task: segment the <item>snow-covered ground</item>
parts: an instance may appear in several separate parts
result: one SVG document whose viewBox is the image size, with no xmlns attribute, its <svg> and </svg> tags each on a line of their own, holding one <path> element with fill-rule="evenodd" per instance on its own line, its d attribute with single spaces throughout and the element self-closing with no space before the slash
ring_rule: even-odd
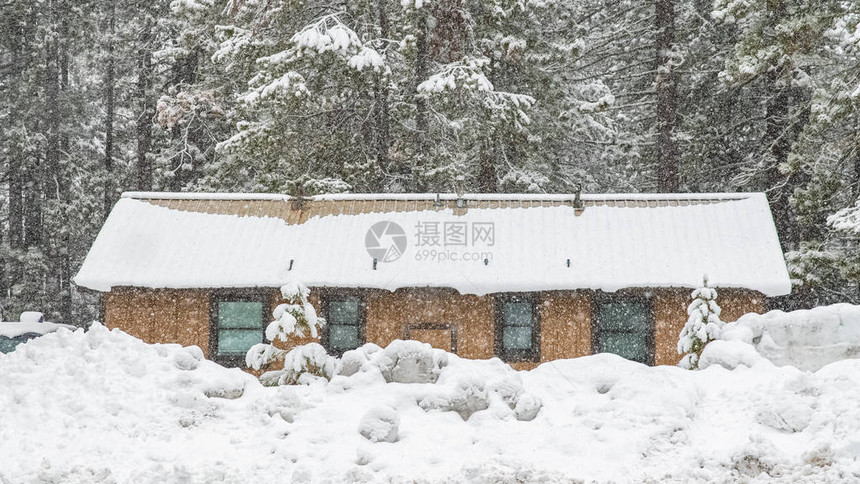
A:
<svg viewBox="0 0 860 484">
<path fill-rule="evenodd" d="M 37 482 L 419 482 L 686 482 L 691 481 L 860 482 L 860 359 L 831 362 L 814 373 L 771 363 L 740 339 L 718 342 L 703 355 L 701 372 L 669 367 L 648 367 L 607 354 L 547 363 L 530 372 L 515 372 L 498 360 L 471 361 L 435 351 L 431 366 L 416 369 L 434 383 L 391 383 L 398 353 L 368 348 L 353 354 L 344 366 L 352 376 L 337 376 L 329 383 L 266 388 L 250 375 L 203 360 L 199 349 L 149 344 L 96 324 L 88 332 L 60 330 L 30 342 L 7 355 L 0 355 L 0 483 Z"/>
</svg>

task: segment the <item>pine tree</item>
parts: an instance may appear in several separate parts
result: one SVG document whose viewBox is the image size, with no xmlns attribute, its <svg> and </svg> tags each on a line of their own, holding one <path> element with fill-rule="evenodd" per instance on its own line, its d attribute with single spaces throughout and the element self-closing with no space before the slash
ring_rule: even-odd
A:
<svg viewBox="0 0 860 484">
<path fill-rule="evenodd" d="M 705 346 L 712 340 L 719 338 L 724 323 L 720 319 L 721 310 L 716 302 L 717 296 L 716 289 L 709 287 L 705 276 L 702 287 L 692 292 L 691 296 L 693 300 L 687 310 L 689 317 L 679 336 L 679 341 L 677 347 L 678 353 L 684 355 L 679 366 L 689 369 L 698 369 L 698 361 Z"/>
<path fill-rule="evenodd" d="M 263 384 L 271 385 L 297 384 L 304 373 L 329 379 L 333 376 L 335 360 L 327 354 L 322 346 L 316 343 L 295 346 L 288 350 L 281 349 L 270 343 L 262 343 L 252 346 L 246 355 L 246 365 L 256 370 L 264 369 L 275 363 L 283 363 L 283 369 L 265 373 L 260 377 Z M 273 313 L 275 320 L 268 325 L 265 332 L 266 338 L 273 343 L 277 341 L 290 345 L 295 345 L 297 339 L 308 337 L 317 338 L 320 330 L 326 323 L 324 319 L 317 316 L 315 308 L 308 302 L 309 288 L 300 282 L 291 282 L 281 287 L 281 295 L 286 302 L 277 306 Z"/>
</svg>

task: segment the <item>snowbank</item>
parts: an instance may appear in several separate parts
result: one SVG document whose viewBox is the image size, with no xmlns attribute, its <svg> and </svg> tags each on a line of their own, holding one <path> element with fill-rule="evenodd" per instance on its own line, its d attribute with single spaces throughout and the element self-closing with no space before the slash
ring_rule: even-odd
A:
<svg viewBox="0 0 860 484">
<path fill-rule="evenodd" d="M 96 324 L 87 332 L 62 330 L 27 343 L 0 360 L 0 482 L 402 482 L 441 483 L 734 481 L 803 482 L 857 482 L 860 471 L 860 359 L 833 363 L 814 373 L 774 365 L 761 358 L 730 371 L 717 364 L 696 373 L 673 367 L 649 367 L 606 354 L 544 364 L 531 372 L 516 372 L 497 359 L 470 361 L 408 342 L 385 350 L 369 344 L 339 363 L 342 374 L 306 385 L 266 388 L 241 371 L 224 369 L 201 358 L 200 349 L 148 344 Z M 404 378 L 435 375 L 421 383 L 386 382 L 385 370 Z M 391 372 L 393 360 L 407 362 L 402 373 Z"/>
<path fill-rule="evenodd" d="M 751 313 L 743 316 L 736 322 L 725 326 L 721 339 L 729 341 L 737 341 L 751 345 L 763 356 L 777 365 L 789 365 L 809 371 L 815 371 L 830 363 L 850 358 L 860 358 L 860 306 L 845 304 L 838 304 L 806 310 L 800 310 L 787 313 L 779 310 L 771 311 L 763 315 Z M 712 348 L 709 352 L 713 353 L 716 348 Z"/>
</svg>

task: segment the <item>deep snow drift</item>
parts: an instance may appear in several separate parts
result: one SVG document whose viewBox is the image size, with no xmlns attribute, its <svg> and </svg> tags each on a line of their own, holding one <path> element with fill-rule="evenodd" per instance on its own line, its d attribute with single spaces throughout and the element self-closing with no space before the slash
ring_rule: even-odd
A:
<svg viewBox="0 0 860 484">
<path fill-rule="evenodd" d="M 799 310 L 788 313 L 777 310 L 761 315 L 753 313 L 747 314 L 734 323 L 726 327 L 721 339 L 752 344 L 760 354 L 778 365 L 791 365 L 805 370 L 814 371 L 830 363 L 849 358 L 860 358 L 860 306 L 847 304 L 835 304 L 830 306 L 814 308 L 810 310 Z"/>
<path fill-rule="evenodd" d="M 33 341 L 0 358 L 0 482 L 446 482 L 641 482 L 690 481 L 858 482 L 860 471 L 860 360 L 839 361 L 812 373 L 770 363 L 742 341 L 732 341 L 707 352 L 709 367 L 696 373 L 673 367 L 648 367 L 608 354 L 544 364 L 530 372 L 515 372 L 498 360 L 470 361 L 432 350 L 431 366 L 400 370 L 396 360 L 415 345 L 387 353 L 369 344 L 342 365 L 351 376 L 336 376 L 331 382 L 266 389 L 248 374 L 203 360 L 199 349 L 149 344 L 96 324 L 87 332 L 62 330 Z M 385 383 L 404 378 L 418 379 L 429 383 Z"/>
</svg>

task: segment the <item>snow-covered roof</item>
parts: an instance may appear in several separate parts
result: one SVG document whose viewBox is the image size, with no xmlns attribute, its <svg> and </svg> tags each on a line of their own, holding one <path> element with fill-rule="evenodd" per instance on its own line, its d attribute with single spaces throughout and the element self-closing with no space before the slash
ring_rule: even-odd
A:
<svg viewBox="0 0 860 484">
<path fill-rule="evenodd" d="M 788 294 L 791 285 L 765 194 L 636 194 L 582 195 L 580 208 L 575 208 L 574 195 L 465 195 L 460 202 L 455 194 L 325 195 L 297 199 L 281 195 L 237 194 L 175 194 L 126 192 L 111 212 L 75 280 L 78 285 L 105 292 L 118 285 L 160 288 L 277 287 L 290 280 L 299 280 L 310 286 L 381 288 L 391 290 L 403 287 L 451 287 L 462 293 L 481 294 L 500 292 L 578 289 L 616 290 L 629 287 L 697 287 L 706 273 L 712 286 L 753 289 L 770 296 Z"/>
</svg>

